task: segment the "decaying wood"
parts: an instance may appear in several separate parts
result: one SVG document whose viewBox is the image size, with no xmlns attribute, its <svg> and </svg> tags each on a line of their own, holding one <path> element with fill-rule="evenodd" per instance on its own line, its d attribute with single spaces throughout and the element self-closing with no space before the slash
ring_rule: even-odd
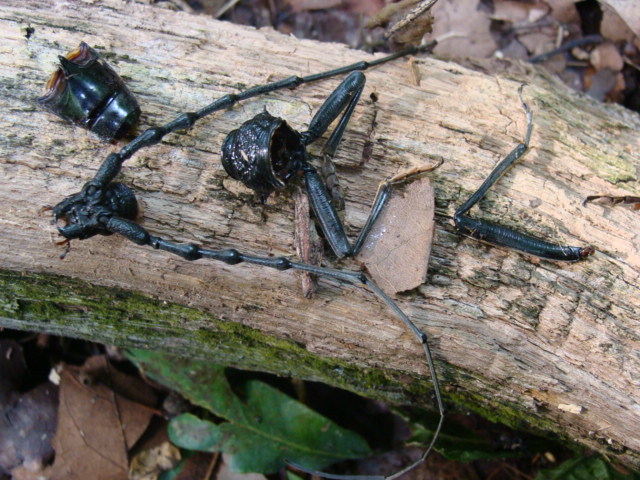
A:
<svg viewBox="0 0 640 480">
<path fill-rule="evenodd" d="M 346 224 L 353 235 L 362 225 L 379 181 L 405 168 L 446 160 L 432 175 L 436 193 L 436 235 L 426 284 L 397 298 L 399 305 L 430 336 L 448 400 L 467 398 L 467 405 L 492 411 L 498 419 L 525 422 L 571 437 L 632 465 L 640 466 L 640 320 L 640 240 L 640 215 L 623 207 L 581 206 L 583 197 L 594 194 L 639 195 L 640 120 L 636 114 L 577 95 L 539 73 L 522 69 L 530 84 L 523 92 L 535 115 L 532 149 L 473 213 L 573 246 L 592 244 L 599 253 L 582 263 L 566 264 L 542 261 L 461 238 L 453 230 L 450 218 L 455 209 L 523 135 L 525 124 L 517 96 L 518 81 L 471 71 L 454 64 L 423 57 L 414 62 L 422 80 L 419 86 L 412 85 L 402 60 L 367 72 L 367 86 L 338 154 L 338 171 L 347 196 Z M 370 57 L 342 46 L 297 40 L 266 29 L 256 30 L 118 0 L 71 2 L 9 0 L 0 5 L 2 97 L 0 147 L 0 262 L 15 284 L 2 293 L 1 325 L 52 331 L 127 345 L 159 346 L 149 339 L 171 330 L 163 345 L 167 352 L 233 358 L 234 350 L 218 351 L 207 336 L 223 326 L 254 329 L 266 338 L 303 346 L 314 358 L 347 363 L 365 373 L 371 368 L 404 381 L 403 392 L 430 382 L 419 345 L 399 320 L 368 292 L 322 279 L 315 299 L 302 298 L 295 275 L 246 266 L 225 266 L 212 261 L 189 262 L 110 236 L 75 242 L 64 261 L 52 240 L 50 217 L 38 212 L 81 188 L 113 147 L 41 110 L 35 102 L 58 57 L 84 40 L 104 53 L 138 97 L 143 107 L 142 127 L 164 123 L 182 111 L 196 109 L 229 92 L 292 75 L 314 73 Z M 331 80 L 247 101 L 199 123 L 192 131 L 169 135 L 162 144 L 142 151 L 125 164 L 121 179 L 135 189 L 142 207 L 141 222 L 154 234 L 213 247 L 234 246 L 250 253 L 293 255 L 293 202 L 288 192 L 272 197 L 266 206 L 257 205 L 248 191 L 226 176 L 219 162 L 219 149 L 225 134 L 264 108 L 302 129 L 339 80 Z M 156 309 L 152 319 L 146 310 L 125 312 L 106 329 L 96 322 L 114 313 L 104 307 L 129 301 L 141 292 Z M 358 168 L 374 109 L 367 99 L 372 91 L 378 96 L 370 160 Z M 43 289 L 52 280 L 67 297 L 35 300 L 28 296 Z M 301 373 L 307 364 L 282 355 L 283 373 Z M 198 320 L 161 316 L 178 308 L 205 313 Z M 355 389 L 336 367 L 329 381 Z M 396 397 L 426 404 L 429 398 Z M 64 323 L 55 315 L 62 310 L 69 315 Z M 102 291 L 91 298 L 90 283 Z"/>
</svg>

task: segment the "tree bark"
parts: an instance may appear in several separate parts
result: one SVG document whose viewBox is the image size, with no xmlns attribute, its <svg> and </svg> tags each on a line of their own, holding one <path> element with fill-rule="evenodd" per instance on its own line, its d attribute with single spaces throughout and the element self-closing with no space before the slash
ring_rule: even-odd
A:
<svg viewBox="0 0 640 480">
<path fill-rule="evenodd" d="M 546 74 L 523 64 L 509 78 L 481 73 L 432 58 L 419 58 L 414 62 L 423 80 L 414 87 L 406 61 L 398 60 L 367 72 L 367 85 L 337 155 L 338 173 L 347 191 L 346 224 L 351 235 L 363 225 L 379 181 L 405 168 L 445 161 L 430 177 L 436 186 L 436 233 L 426 283 L 395 298 L 399 305 L 430 337 L 447 403 L 459 403 L 515 426 L 527 425 L 574 439 L 635 467 L 640 466 L 640 320 L 639 214 L 629 209 L 580 204 L 584 196 L 601 193 L 638 195 L 640 117 L 618 106 L 602 104 L 572 92 Z M 403 324 L 368 291 L 322 279 L 315 299 L 302 297 L 295 274 L 242 265 L 230 266 L 206 260 L 191 262 L 111 236 L 73 242 L 66 259 L 60 259 L 61 248 L 52 243 L 54 229 L 42 207 L 55 205 L 93 176 L 106 154 L 115 148 L 43 111 L 34 101 L 60 56 L 84 41 L 100 50 L 137 96 L 144 111 L 139 129 L 167 122 L 183 111 L 196 110 L 227 93 L 293 75 L 314 73 L 374 57 L 342 46 L 295 39 L 267 29 L 256 30 L 183 13 L 115 0 L 57 2 L 8 0 L 0 5 L 2 104 L 0 144 L 0 223 L 1 293 L 0 326 L 41 331 L 201 357 L 232 365 L 319 380 L 398 403 L 430 404 L 431 383 L 420 346 Z M 223 136 L 266 107 L 301 131 L 339 81 L 333 79 L 252 99 L 202 120 L 190 131 L 168 135 L 160 145 L 144 149 L 125 164 L 120 179 L 134 189 L 142 208 L 140 222 L 155 235 L 214 248 L 232 247 L 262 255 L 293 256 L 294 207 L 289 192 L 272 196 L 264 207 L 256 203 L 251 193 L 226 175 L 218 159 Z M 595 246 L 597 254 L 581 263 L 567 264 L 538 260 L 519 253 L 484 245 L 456 234 L 450 219 L 456 207 L 481 183 L 493 166 L 521 140 L 526 125 L 516 91 L 522 80 L 529 82 L 523 93 L 535 116 L 531 149 L 472 213 L 560 243 Z M 353 262 L 329 260 L 337 268 L 354 268 Z"/>
</svg>

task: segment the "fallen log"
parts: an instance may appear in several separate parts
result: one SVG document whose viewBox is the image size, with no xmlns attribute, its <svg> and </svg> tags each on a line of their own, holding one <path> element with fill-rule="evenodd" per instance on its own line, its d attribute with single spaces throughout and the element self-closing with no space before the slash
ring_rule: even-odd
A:
<svg viewBox="0 0 640 480">
<path fill-rule="evenodd" d="M 492 76 L 432 58 L 417 58 L 413 64 L 423 80 L 413 86 L 410 70 L 402 60 L 367 71 L 367 86 L 337 155 L 338 173 L 347 191 L 346 223 L 351 236 L 363 225 L 379 181 L 408 167 L 445 161 L 431 176 L 436 189 L 436 233 L 426 283 L 395 297 L 399 305 L 430 337 L 447 402 L 455 402 L 513 426 L 528 426 L 574 439 L 636 468 L 640 466 L 640 362 L 639 215 L 630 209 L 580 205 L 584 196 L 603 193 L 639 195 L 639 115 L 580 96 L 540 71 L 521 65 L 519 74 Z M 301 296 L 297 276 L 244 265 L 230 266 L 206 260 L 191 262 L 111 236 L 73 242 L 71 251 L 61 260 L 49 216 L 40 212 L 80 189 L 114 148 L 43 111 L 35 102 L 58 57 L 84 41 L 97 48 L 120 73 L 143 106 L 140 129 L 164 123 L 187 110 L 195 110 L 228 93 L 292 75 L 318 72 L 373 57 L 343 46 L 296 39 L 267 29 L 257 30 L 129 2 L 106 0 L 91 2 L 9 1 L 0 5 L 2 108 L 0 211 L 0 326 L 40 331 L 209 359 L 223 364 L 322 381 L 391 402 L 429 405 L 432 389 L 421 349 L 407 328 L 367 291 L 322 279 L 316 296 L 310 300 Z M 338 78 L 249 100 L 201 121 L 191 130 L 170 135 L 159 145 L 142 150 L 126 163 L 120 178 L 137 192 L 143 225 L 156 235 L 215 248 L 232 247 L 260 255 L 294 255 L 293 195 L 281 193 L 262 206 L 220 167 L 219 153 L 224 135 L 265 108 L 302 129 L 338 82 Z M 571 245 L 592 245 L 598 252 L 586 261 L 570 264 L 543 261 L 460 237 L 450 223 L 454 210 L 479 185 L 496 163 L 522 139 L 525 123 L 516 92 L 523 79 L 529 84 L 523 92 L 535 115 L 531 150 L 498 184 L 473 214 L 549 239 Z M 355 264 L 327 259 L 326 263 L 344 269 Z"/>
</svg>

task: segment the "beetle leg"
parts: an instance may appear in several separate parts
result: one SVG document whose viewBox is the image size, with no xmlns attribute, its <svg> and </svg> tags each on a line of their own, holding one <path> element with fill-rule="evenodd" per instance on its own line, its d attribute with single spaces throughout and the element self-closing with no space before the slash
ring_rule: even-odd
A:
<svg viewBox="0 0 640 480">
<path fill-rule="evenodd" d="M 547 259 L 565 261 L 575 261 L 585 258 L 594 253 L 594 249 L 590 247 L 577 247 L 554 244 L 488 221 L 474 219 L 465 214 L 482 199 L 487 192 L 515 162 L 521 158 L 528 151 L 532 130 L 532 112 L 522 98 L 522 85 L 518 91 L 521 103 L 527 119 L 527 128 L 523 142 L 516 146 L 494 169 L 482 184 L 456 211 L 454 215 L 454 221 L 456 230 L 461 233 L 491 244 L 507 247 Z"/>
<path fill-rule="evenodd" d="M 301 470 L 326 478 L 342 480 L 357 479 L 393 480 L 416 467 L 424 461 L 431 451 L 438 437 L 443 423 L 445 411 L 432 355 L 428 343 L 428 338 L 398 306 L 395 302 L 376 285 L 368 276 L 361 272 L 335 269 L 291 261 L 284 257 L 267 257 L 244 254 L 235 249 L 212 250 L 203 248 L 195 244 L 180 244 L 151 235 L 145 228 L 131 220 L 114 216 L 103 220 L 106 229 L 113 233 L 118 233 L 140 245 L 146 245 L 176 254 L 187 260 L 195 260 L 206 258 L 217 260 L 232 265 L 244 262 L 280 270 L 295 270 L 346 282 L 353 285 L 364 285 L 380 299 L 393 311 L 412 332 L 420 342 L 427 360 L 427 364 L 434 388 L 434 394 L 439 415 L 439 420 L 432 439 L 420 458 L 400 471 L 388 476 L 360 476 L 336 475 L 313 471 L 294 465 Z"/>
</svg>

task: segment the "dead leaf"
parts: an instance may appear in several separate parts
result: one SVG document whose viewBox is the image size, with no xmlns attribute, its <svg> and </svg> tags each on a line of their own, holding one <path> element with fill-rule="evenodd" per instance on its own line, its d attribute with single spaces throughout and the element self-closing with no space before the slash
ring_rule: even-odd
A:
<svg viewBox="0 0 640 480">
<path fill-rule="evenodd" d="M 540 3 L 524 3 L 511 0 L 509 1 L 502 1 L 494 2 L 494 12 L 490 15 L 492 19 L 499 20 L 512 23 L 517 25 L 537 22 L 546 16 L 550 11 L 550 6 Z"/>
<path fill-rule="evenodd" d="M 322 10 L 332 8 L 338 8 L 342 5 L 342 0 L 289 0 L 288 4 L 290 4 L 294 12 L 298 12 L 308 10 Z"/>
<path fill-rule="evenodd" d="M 334 9 L 339 9 L 354 13 L 360 13 L 366 15 L 371 15 L 384 6 L 384 0 L 286 0 L 294 12 Z"/>
<path fill-rule="evenodd" d="M 505 47 L 501 49 L 501 54 L 503 57 L 517 59 L 525 61 L 529 59 L 529 53 L 521 42 L 514 38 Z"/>
<path fill-rule="evenodd" d="M 449 36 L 438 43 L 434 50 L 435 55 L 457 58 L 478 57 L 483 58 L 491 56 L 498 47 L 490 32 L 491 20 L 487 12 L 481 11 L 480 0 L 439 0 L 431 10 L 434 18 L 433 35 L 436 39 L 448 34 Z"/>
<path fill-rule="evenodd" d="M 616 72 L 621 71 L 624 65 L 624 62 L 618 48 L 611 42 L 604 42 L 594 48 L 590 54 L 590 62 L 596 70 L 609 69 Z"/>
<path fill-rule="evenodd" d="M 219 470 L 214 476 L 212 473 L 218 463 L 220 456 L 219 452 L 212 453 L 206 452 L 196 452 L 195 454 L 186 459 L 180 472 L 175 479 L 176 480 L 209 479 L 222 480 Z"/>
<path fill-rule="evenodd" d="M 551 14 L 559 23 L 568 25 L 569 24 L 580 24 L 580 17 L 575 5 L 575 0 L 547 0 L 545 1 L 551 8 Z"/>
<path fill-rule="evenodd" d="M 540 55 L 556 48 L 556 39 L 554 34 L 549 30 L 546 31 L 542 30 L 536 30 L 534 31 L 528 32 L 518 35 L 518 40 L 525 46 L 532 56 Z"/>
<path fill-rule="evenodd" d="M 432 31 L 433 18 L 427 11 L 423 14 L 414 18 L 409 15 L 402 20 L 390 27 L 388 32 L 385 34 L 386 38 L 391 38 L 397 45 L 412 45 L 419 44 L 424 36 Z"/>
<path fill-rule="evenodd" d="M 24 394 L 15 393 L 0 406 L 3 414 L 0 418 L 0 468 L 10 471 L 20 466 L 24 466 L 29 471 L 38 472 L 51 460 L 53 453 L 51 442 L 56 426 L 56 412 L 58 405 L 58 390 L 56 386 L 50 383 L 46 382 Z"/>
<path fill-rule="evenodd" d="M 629 26 L 625 21 L 614 9 L 606 5 L 602 5 L 602 10 L 603 16 L 600 29 L 600 32 L 603 37 L 614 42 L 626 42 L 631 40 L 634 36 L 634 34 Z M 637 40 L 636 44 L 640 43 Z"/>
<path fill-rule="evenodd" d="M 107 364 L 106 357 L 91 358 L 84 370 L 65 365 L 61 373 L 58 429 L 53 442 L 56 456 L 51 475 L 51 480 L 83 480 L 89 478 L 96 480 L 123 480 L 128 478 L 128 447 L 134 444 L 146 428 L 153 414 L 153 410 L 117 394 L 109 385 L 118 383 L 119 373 Z"/>
<path fill-rule="evenodd" d="M 297 188 L 294 194 L 295 208 L 295 228 L 294 243 L 298 257 L 305 263 L 319 266 L 323 255 L 323 244 L 316 231 L 314 225 L 311 221 L 309 200 L 307 195 L 301 188 Z M 317 291 L 317 276 L 306 272 L 299 272 L 298 275 L 301 281 L 302 292 L 305 298 L 312 298 L 313 294 Z"/>
<path fill-rule="evenodd" d="M 602 5 L 609 7 L 618 14 L 619 17 L 624 20 L 628 26 L 637 37 L 640 37 L 640 10 L 638 6 L 637 0 L 601 0 Z"/>
<path fill-rule="evenodd" d="M 393 21 L 398 19 L 401 15 L 403 11 L 414 6 L 420 0 L 402 0 L 395 3 L 389 3 L 385 5 L 372 15 L 370 16 L 365 25 L 367 29 L 372 29 L 376 27 L 385 27 Z"/>
<path fill-rule="evenodd" d="M 397 195 L 392 196 L 374 226 L 357 258 L 365 264 L 375 282 L 386 292 L 392 294 L 412 289 L 424 283 L 434 234 L 434 191 L 429 177 L 424 177 L 406 186 L 405 196 Z"/>
<path fill-rule="evenodd" d="M 419 0 L 413 5 L 406 2 L 414 3 L 413 0 L 405 0 L 393 5 L 403 5 L 402 10 L 397 11 L 389 20 L 394 22 L 387 30 L 385 34 L 385 38 L 392 39 L 394 43 L 400 45 L 407 44 L 412 45 L 419 44 L 425 35 L 432 32 L 433 18 L 430 11 L 434 4 L 438 0 Z"/>
<path fill-rule="evenodd" d="M 48 478 L 43 472 L 33 472 L 28 469 L 24 467 L 17 467 L 11 471 L 11 480 L 42 480 Z M 0 478 L 5 479 L 5 476 L 0 477 Z M 0 469 L 0 474 L 3 473 Z"/>
<path fill-rule="evenodd" d="M 107 385 L 120 395 L 128 399 L 149 407 L 155 407 L 157 402 L 157 396 L 154 390 L 145 382 L 140 378 L 126 374 L 112 367 L 106 356 L 101 355 L 97 355 L 87 359 L 82 368 L 83 373 L 91 376 L 93 380 Z"/>
</svg>

